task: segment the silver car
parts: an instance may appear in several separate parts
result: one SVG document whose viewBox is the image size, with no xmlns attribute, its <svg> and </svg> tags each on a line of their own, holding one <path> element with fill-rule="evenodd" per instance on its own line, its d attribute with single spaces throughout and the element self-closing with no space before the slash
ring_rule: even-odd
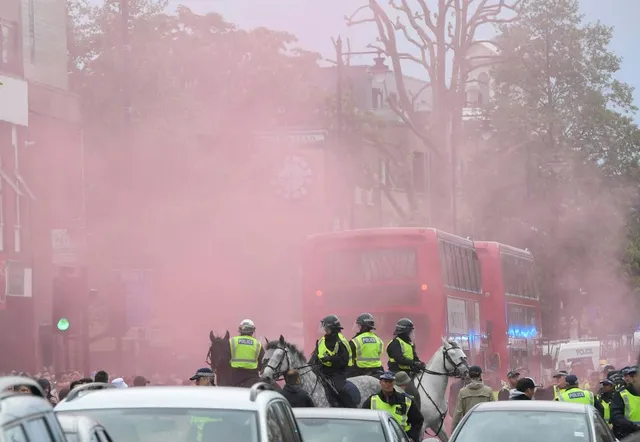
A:
<svg viewBox="0 0 640 442">
<path fill-rule="evenodd" d="M 59 416 L 80 415 L 87 416 L 103 425 L 115 442 L 211 442 L 215 441 L 254 442 L 269 441 L 302 442 L 297 425 L 289 404 L 282 395 L 267 388 L 265 384 L 256 384 L 251 389 L 227 387 L 186 387 L 111 388 L 92 390 L 89 383 L 78 392 L 74 389 L 67 398 L 55 407 L 55 411 Z"/>
<path fill-rule="evenodd" d="M 359 442 L 363 441 L 372 442 L 409 442 L 409 438 L 394 418 L 387 412 L 376 410 L 328 408 L 294 408 L 294 414 L 305 442 Z"/>
<path fill-rule="evenodd" d="M 475 406 L 466 414 L 451 436 L 450 442 L 514 442 L 614 442 L 615 438 L 603 419 L 594 407 L 589 405 L 552 401 L 515 401 L 511 400 L 482 403 Z M 439 439 L 428 439 L 429 442 L 434 442 Z"/>
<path fill-rule="evenodd" d="M 45 399 L 41 386 L 34 380 L 27 377 L 11 376 L 0 378 L 0 440 L 12 442 L 64 442 L 64 434 L 54 414 L 52 405 Z"/>
</svg>

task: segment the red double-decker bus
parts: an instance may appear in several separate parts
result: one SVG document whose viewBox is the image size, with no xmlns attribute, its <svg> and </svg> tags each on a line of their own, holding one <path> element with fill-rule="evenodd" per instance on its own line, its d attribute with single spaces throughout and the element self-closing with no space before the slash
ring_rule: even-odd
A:
<svg viewBox="0 0 640 442">
<path fill-rule="evenodd" d="M 483 294 L 480 267 L 472 241 L 433 229 L 425 228 L 381 228 L 338 232 L 316 235 L 308 238 L 304 255 L 303 270 L 303 315 L 306 350 L 310 352 L 319 336 L 319 321 L 329 313 L 339 316 L 349 338 L 352 334 L 350 329 L 359 313 L 368 312 L 375 316 L 378 335 L 387 342 L 391 339 L 396 322 L 403 317 L 411 318 L 416 327 L 416 345 L 419 353 L 425 362 L 442 343 L 441 338 L 448 337 L 459 342 L 473 363 L 480 362 L 480 306 Z"/>
<path fill-rule="evenodd" d="M 508 370 L 526 368 L 531 376 L 538 380 L 541 373 L 542 350 L 540 338 L 541 310 L 535 276 L 535 262 L 531 252 L 494 242 L 476 241 L 475 246 L 481 264 L 484 293 L 481 309 L 481 320 L 485 327 L 488 357 L 486 363 L 486 368 L 499 374 L 501 380 L 505 380 Z"/>
</svg>

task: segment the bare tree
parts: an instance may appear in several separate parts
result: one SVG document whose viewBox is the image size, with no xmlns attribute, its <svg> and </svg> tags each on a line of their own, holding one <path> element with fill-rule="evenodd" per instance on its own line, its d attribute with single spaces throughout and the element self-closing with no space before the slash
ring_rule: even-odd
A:
<svg viewBox="0 0 640 442">
<path fill-rule="evenodd" d="M 455 200 L 452 196 L 457 183 L 454 165 L 458 163 L 456 151 L 462 140 L 462 114 L 466 99 L 466 92 L 470 72 L 481 67 L 492 65 L 500 60 L 500 49 L 494 40 L 477 38 L 482 28 L 515 21 L 524 0 L 390 0 L 389 8 L 382 8 L 380 0 L 368 0 L 368 4 L 359 8 L 346 20 L 349 25 L 371 23 L 375 25 L 378 33 L 377 43 L 369 46 L 383 52 L 390 60 L 393 68 L 397 94 L 389 101 L 389 105 L 408 127 L 421 139 L 430 155 L 434 166 L 430 172 L 432 185 L 431 196 L 434 225 L 455 229 Z M 432 97 L 430 122 L 425 125 L 423 117 L 419 117 L 414 105 L 415 99 L 405 85 L 403 71 L 410 65 L 417 66 L 422 72 L 422 80 L 428 81 Z"/>
</svg>

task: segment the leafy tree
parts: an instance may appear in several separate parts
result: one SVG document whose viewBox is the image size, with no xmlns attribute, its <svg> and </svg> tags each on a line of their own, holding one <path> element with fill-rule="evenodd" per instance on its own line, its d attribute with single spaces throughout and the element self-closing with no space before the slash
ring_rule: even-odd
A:
<svg viewBox="0 0 640 442">
<path fill-rule="evenodd" d="M 440 1 L 433 7 L 426 1 L 392 0 L 386 9 L 379 0 L 369 0 L 367 5 L 359 9 L 347 20 L 351 24 L 373 23 L 378 34 L 379 45 L 372 45 L 391 59 L 395 81 L 396 96 L 390 99 L 390 105 L 403 121 L 421 140 L 431 155 L 434 166 L 430 171 L 432 184 L 431 197 L 433 204 L 432 216 L 435 226 L 449 230 L 456 229 L 456 216 L 452 211 L 452 175 L 450 165 L 459 163 L 454 152 L 463 144 L 462 111 L 466 104 L 466 92 L 471 70 L 497 62 L 501 58 L 496 51 L 496 42 L 482 39 L 485 28 L 514 21 L 523 2 L 519 0 L 495 0 L 478 2 L 474 0 Z M 415 108 L 413 95 L 405 83 L 403 72 L 408 63 L 422 69 L 421 79 L 428 82 L 431 93 L 431 117 L 427 125 L 423 116 Z M 410 207 L 411 213 L 419 213 L 418 207 Z"/>
<path fill-rule="evenodd" d="M 619 258 L 629 197 L 628 179 L 638 161 L 639 132 L 631 117 L 635 111 L 631 88 L 615 79 L 621 60 L 608 49 L 613 30 L 599 23 L 584 23 L 576 0 L 530 0 L 522 10 L 519 22 L 503 26 L 497 41 L 504 61 L 493 68 L 494 96 L 491 122 L 498 130 L 488 149 L 476 156 L 466 186 L 475 219 L 476 235 L 528 246 L 537 258 L 542 281 L 541 288 L 548 312 L 546 331 L 559 324 L 557 316 L 559 312 L 568 317 L 579 317 L 585 304 L 598 311 L 607 311 L 606 302 L 622 299 L 627 293 Z M 578 293 L 588 293 L 588 300 Z M 622 324 L 621 319 L 608 324 Z"/>
</svg>

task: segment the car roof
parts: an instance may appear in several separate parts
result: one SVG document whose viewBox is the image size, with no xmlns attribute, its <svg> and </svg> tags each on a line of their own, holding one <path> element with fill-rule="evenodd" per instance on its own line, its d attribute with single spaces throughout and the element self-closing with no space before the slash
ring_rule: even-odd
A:
<svg viewBox="0 0 640 442">
<path fill-rule="evenodd" d="M 54 408 L 56 412 L 96 409 L 160 408 L 218 409 L 251 410 L 255 411 L 260 409 L 261 405 L 273 399 L 285 399 L 282 395 L 274 391 L 256 389 L 256 385 L 251 388 L 186 386 L 156 386 L 152 387 L 122 388 L 111 388 L 89 391 L 78 395 L 71 400 L 65 399 Z"/>
<path fill-rule="evenodd" d="M 49 413 L 53 410 L 52 405 L 44 398 L 44 394 L 39 384 L 34 379 L 18 376 L 8 376 L 4 377 L 0 377 L 0 427 L 14 421 L 23 419 L 28 416 Z M 25 385 L 29 386 L 34 394 L 24 394 L 9 390 L 8 389 L 19 385 Z"/>
<path fill-rule="evenodd" d="M 388 413 L 378 410 L 356 409 L 320 408 L 293 408 L 294 416 L 301 419 L 308 418 L 326 418 L 348 420 L 378 421 Z"/>
<path fill-rule="evenodd" d="M 580 404 L 554 401 L 528 401 L 495 401 L 482 403 L 473 408 L 473 412 L 500 411 L 504 410 L 515 411 L 536 411 L 555 412 L 578 413 L 584 414 L 588 410 L 588 406 L 584 404 Z"/>
</svg>

